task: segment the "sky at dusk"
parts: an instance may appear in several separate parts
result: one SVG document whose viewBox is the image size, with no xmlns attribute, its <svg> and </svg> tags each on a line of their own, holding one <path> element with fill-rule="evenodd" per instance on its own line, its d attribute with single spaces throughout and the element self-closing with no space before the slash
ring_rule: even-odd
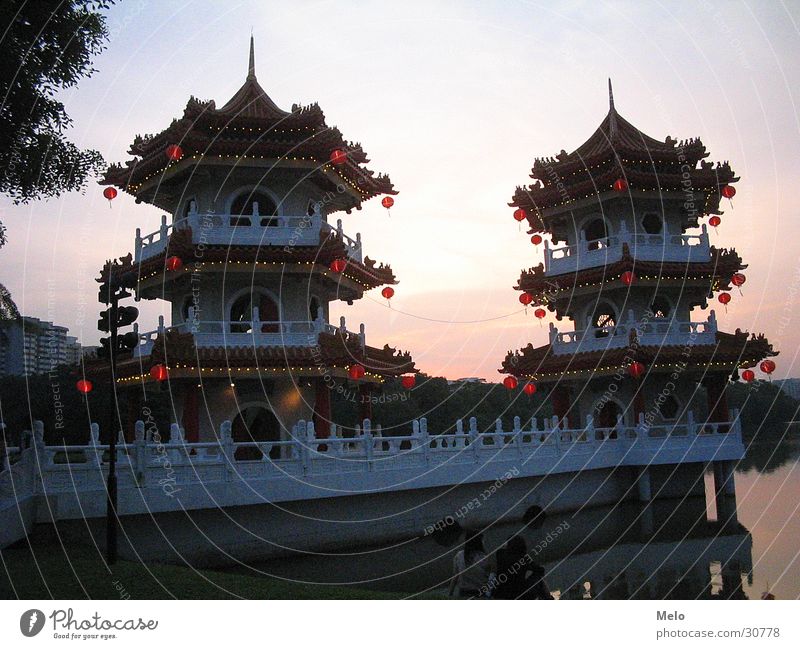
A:
<svg viewBox="0 0 800 649">
<path fill-rule="evenodd" d="M 498 380 L 497 368 L 508 349 L 547 342 L 547 326 L 523 311 L 513 287 L 521 270 L 543 261 L 507 205 L 516 186 L 526 183 L 534 158 L 573 150 L 595 131 L 608 110 L 607 77 L 613 78 L 617 111 L 636 126 L 656 139 L 701 137 L 713 160 L 728 160 L 740 177 L 733 208 L 727 207 L 713 245 L 736 248 L 749 266 L 742 297 L 735 291 L 729 309 L 716 308 L 721 329 L 764 332 L 779 351 L 777 377 L 800 375 L 796 357 L 800 336 L 800 182 L 800 126 L 797 103 L 800 86 L 800 5 L 786 2 L 303 2 L 130 1 L 109 10 L 110 43 L 94 63 L 97 73 L 64 95 L 76 145 L 98 149 L 108 161 L 123 161 L 134 134 L 160 131 L 181 114 L 190 95 L 224 103 L 244 81 L 251 27 L 256 41 L 256 66 L 259 82 L 281 108 L 319 101 L 329 125 L 339 126 L 346 139 L 362 142 L 375 170 L 389 173 L 399 193 L 389 216 L 375 199 L 351 215 L 341 214 L 347 234 L 362 233 L 366 255 L 390 263 L 400 282 L 390 309 L 376 288 L 353 306 L 335 306 L 353 328 L 364 321 L 369 344 L 410 349 L 420 370 L 450 378 L 477 376 Z M 18 207 L 0 200 L 0 216 L 10 242 L 0 252 L 0 281 L 9 289 L 22 313 L 65 325 L 87 345 L 98 342 L 95 277 L 104 260 L 132 251 L 136 226 L 148 233 L 158 228 L 161 212 L 121 194 L 110 208 L 93 182 L 84 193 Z M 141 329 L 153 329 L 165 303 L 142 301 Z M 697 309 L 692 319 L 706 319 Z"/>
</svg>

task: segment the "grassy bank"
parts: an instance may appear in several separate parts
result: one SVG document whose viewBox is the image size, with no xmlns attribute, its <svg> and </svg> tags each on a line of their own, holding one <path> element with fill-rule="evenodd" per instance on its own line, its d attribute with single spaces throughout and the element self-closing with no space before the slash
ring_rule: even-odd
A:
<svg viewBox="0 0 800 649">
<path fill-rule="evenodd" d="M 118 561 L 113 567 L 106 566 L 102 556 L 87 548 L 62 548 L 58 542 L 34 545 L 33 549 L 25 543 L 0 551 L 0 598 L 5 599 L 171 599 L 226 599 L 235 598 L 258 599 L 372 599 L 395 598 L 397 594 L 384 593 L 333 586 L 306 585 L 265 577 L 232 574 L 210 570 L 196 570 L 190 567 L 153 564 L 146 565 L 129 561 Z"/>
</svg>

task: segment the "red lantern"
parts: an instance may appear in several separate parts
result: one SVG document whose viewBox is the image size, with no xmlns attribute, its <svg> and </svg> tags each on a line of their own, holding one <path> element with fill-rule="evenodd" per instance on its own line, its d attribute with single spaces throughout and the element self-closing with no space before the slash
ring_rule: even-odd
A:
<svg viewBox="0 0 800 649">
<path fill-rule="evenodd" d="M 342 273 L 345 269 L 347 263 L 345 259 L 336 259 L 332 261 L 329 267 L 332 272 L 338 273 Z"/>
<path fill-rule="evenodd" d="M 620 278 L 623 284 L 627 286 L 631 285 L 635 282 L 637 278 L 635 274 L 631 271 L 626 271 L 621 274 Z"/>
<path fill-rule="evenodd" d="M 770 375 L 774 372 L 776 368 L 776 364 L 771 360 L 768 359 L 761 362 L 759 366 L 762 372 L 768 375 Z"/>
<path fill-rule="evenodd" d="M 751 382 L 755 379 L 755 374 L 752 370 L 748 369 L 747 369 L 742 372 L 742 379 L 746 382 L 750 383 Z"/>
<path fill-rule="evenodd" d="M 741 273 L 734 273 L 731 278 L 731 283 L 737 287 L 741 287 L 746 281 L 746 276 Z"/>
<path fill-rule="evenodd" d="M 528 383 L 523 387 L 523 391 L 528 395 L 532 395 L 536 392 L 536 388 L 535 384 L 532 383 Z"/>
<path fill-rule="evenodd" d="M 168 371 L 167 367 L 161 364 L 157 364 L 150 368 L 150 374 L 153 379 L 160 382 L 166 380 L 168 377 Z"/>
<path fill-rule="evenodd" d="M 536 309 L 535 309 L 534 313 L 535 317 L 541 320 L 542 319 L 546 317 L 546 310 L 540 307 Z"/>
<path fill-rule="evenodd" d="M 625 192 L 628 188 L 628 183 L 624 178 L 620 178 L 615 180 L 613 184 L 613 190 L 619 193 Z"/>
<path fill-rule="evenodd" d="M 340 149 L 336 149 L 331 152 L 330 157 L 330 161 L 335 165 L 339 166 L 345 164 L 347 160 L 347 156 L 346 152 Z"/>
<path fill-rule="evenodd" d="M 539 245 L 543 242 L 543 240 L 542 236 L 538 234 L 534 234 L 531 238 L 531 243 L 538 246 Z"/>
<path fill-rule="evenodd" d="M 348 369 L 348 377 L 354 380 L 357 380 L 365 376 L 366 370 L 362 365 L 358 364 L 353 364 Z"/>
<path fill-rule="evenodd" d="M 709 223 L 712 227 L 717 228 L 721 223 L 721 218 L 718 216 L 714 215 L 709 218 Z"/>
<path fill-rule="evenodd" d="M 384 298 L 388 300 L 389 300 L 393 297 L 395 292 L 393 288 L 388 286 L 383 289 L 381 293 Z"/>
<path fill-rule="evenodd" d="M 520 222 L 526 219 L 526 214 L 525 210 L 521 208 L 517 208 L 513 213 L 513 216 L 516 221 Z"/>
<path fill-rule="evenodd" d="M 170 161 L 176 161 L 180 160 L 183 156 L 183 150 L 179 145 L 175 144 L 170 144 L 166 150 L 166 154 Z"/>
<path fill-rule="evenodd" d="M 518 384 L 517 379 L 513 376 L 508 376 L 503 380 L 503 384 L 507 389 L 512 390 L 516 388 Z"/>
<path fill-rule="evenodd" d="M 117 194 L 116 188 L 112 187 L 106 187 L 103 192 L 103 196 L 109 201 L 109 205 L 111 208 L 111 201 L 116 198 Z"/>
<path fill-rule="evenodd" d="M 406 375 L 401 378 L 401 384 L 404 389 L 409 390 L 415 387 L 416 381 L 416 377 L 413 375 Z"/>
<path fill-rule="evenodd" d="M 177 256 L 172 256 L 166 259 L 166 266 L 167 270 L 172 271 L 180 271 L 183 267 L 183 263 L 181 258 Z"/>
<path fill-rule="evenodd" d="M 520 303 L 522 303 L 526 307 L 532 303 L 534 299 L 532 295 L 526 292 L 524 292 L 520 294 L 519 299 Z"/>
<path fill-rule="evenodd" d="M 725 305 L 729 304 L 731 300 L 731 296 L 730 294 L 726 292 L 721 292 L 718 297 L 718 301 L 724 305 Z"/>
<path fill-rule="evenodd" d="M 77 390 L 83 394 L 87 394 L 92 391 L 93 385 L 91 381 L 85 379 L 77 380 L 76 386 Z"/>
<path fill-rule="evenodd" d="M 736 192 L 735 186 L 727 185 L 721 188 L 721 195 L 728 199 L 732 199 L 735 196 Z"/>
<path fill-rule="evenodd" d="M 395 201 L 394 201 L 393 197 L 389 196 L 385 196 L 382 200 L 381 202 L 382 206 L 388 210 L 393 206 Z"/>
<path fill-rule="evenodd" d="M 641 362 L 635 361 L 629 365 L 628 370 L 629 373 L 633 378 L 638 379 L 645 373 L 645 366 Z"/>
</svg>

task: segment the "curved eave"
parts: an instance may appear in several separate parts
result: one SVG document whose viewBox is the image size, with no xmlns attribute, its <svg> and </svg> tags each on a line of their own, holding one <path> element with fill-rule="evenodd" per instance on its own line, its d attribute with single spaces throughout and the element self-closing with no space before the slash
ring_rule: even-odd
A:
<svg viewBox="0 0 800 649">
<path fill-rule="evenodd" d="M 641 281 L 651 281 L 663 285 L 665 280 L 673 279 L 684 284 L 692 282 L 699 286 L 707 286 L 716 290 L 731 290 L 730 279 L 733 274 L 747 268 L 735 250 L 719 250 L 712 248 L 712 259 L 708 262 L 684 262 L 638 261 L 630 256 L 624 256 L 620 261 L 610 264 L 552 276 L 545 275 L 543 264 L 522 273 L 514 290 L 529 292 L 536 299 L 547 302 L 546 295 L 553 299 L 553 294 L 565 291 L 572 292 L 579 288 L 597 286 L 612 288 L 625 288 L 619 277 L 626 271 L 633 271 Z"/>
<path fill-rule="evenodd" d="M 718 332 L 716 345 L 646 346 L 631 345 L 606 350 L 555 355 L 549 345 L 534 348 L 531 344 L 516 353 L 509 352 L 498 372 L 505 374 L 511 374 L 519 378 L 531 379 L 541 382 L 614 375 L 621 370 L 627 371 L 627 367 L 634 361 L 642 362 L 649 372 L 664 373 L 674 371 L 721 371 L 732 372 L 738 368 L 751 367 L 765 358 L 778 355 L 763 335 L 751 335 L 738 331 L 733 334 Z"/>
<path fill-rule="evenodd" d="M 348 368 L 354 364 L 361 364 L 368 374 L 358 382 L 379 382 L 384 378 L 417 372 L 411 355 L 387 346 L 380 348 L 361 345 L 357 335 L 351 333 L 319 334 L 318 346 L 278 346 L 196 347 L 191 334 L 168 332 L 156 339 L 151 353 L 147 356 L 123 359 L 118 362 L 117 373 L 119 382 L 154 382 L 148 372 L 153 365 L 163 364 L 168 368 L 170 380 L 189 379 L 193 380 L 204 379 L 257 378 L 271 375 L 317 377 L 333 376 L 343 379 L 348 379 Z M 107 365 L 99 361 L 86 370 L 91 375 L 107 370 Z"/>
</svg>

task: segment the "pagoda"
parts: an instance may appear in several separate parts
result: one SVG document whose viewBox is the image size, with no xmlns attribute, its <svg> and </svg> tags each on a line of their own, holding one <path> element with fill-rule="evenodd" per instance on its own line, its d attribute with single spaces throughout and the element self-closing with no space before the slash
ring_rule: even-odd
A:
<svg viewBox="0 0 800 649">
<path fill-rule="evenodd" d="M 389 177 L 367 169 L 368 158 L 359 144 L 345 141 L 337 128 L 328 126 L 318 104 L 281 110 L 266 93 L 256 78 L 253 40 L 251 36 L 248 73 L 241 88 L 219 109 L 214 102 L 190 98 L 182 115 L 157 135 L 137 136 L 129 150 L 132 160 L 109 167 L 102 182 L 165 211 L 160 228 L 149 235 L 136 231 L 134 252 L 110 266 L 111 271 L 135 287 L 135 299 L 162 299 L 170 304 L 168 323 L 162 318 L 156 331 L 139 333 L 139 345 L 118 362 L 116 381 L 128 393 L 130 427 L 139 417 L 141 393 L 167 379 L 176 422 L 186 442 L 215 440 L 222 422 L 231 420 L 234 442 L 281 441 L 298 420 L 314 421 L 317 438 L 331 433 L 331 391 L 345 386 L 360 406 L 360 418 L 370 418 L 370 396 L 386 378 L 415 371 L 410 355 L 389 347 L 367 346 L 363 324 L 351 331 L 342 317 L 338 324 L 330 323 L 330 306 L 339 299 L 351 304 L 370 289 L 397 283 L 391 267 L 365 256 L 360 235 L 345 235 L 341 221 L 330 223 L 335 212 L 350 212 L 375 196 L 397 194 Z"/>
<path fill-rule="evenodd" d="M 714 309 L 699 318 L 692 318 L 694 308 L 706 309 L 714 298 L 725 305 L 731 300 L 731 285 L 740 286 L 745 280 L 742 260 L 735 250 L 711 246 L 705 216 L 712 226 L 720 224 L 720 198 L 733 196 L 737 179 L 729 164 L 707 162 L 708 151 L 699 139 L 659 141 L 641 132 L 617 112 L 609 80 L 609 111 L 596 131 L 576 151 L 534 161 L 530 186 L 517 188 L 511 202 L 517 220 L 528 220 L 533 243 L 544 243 L 544 262 L 522 272 L 515 289 L 522 292 L 520 302 L 539 306 L 535 314 L 542 319 L 550 311 L 558 322 L 571 321 L 569 326 L 549 324 L 549 344 L 508 353 L 499 371 L 546 388 L 559 425 L 577 430 L 589 426 L 610 430 L 612 438 L 622 429 L 637 429 L 655 435 L 703 431 L 709 421 L 724 431 L 730 421 L 725 387 L 739 368 L 749 368 L 776 353 L 763 335 L 719 331 Z M 762 361 L 763 371 L 774 371 L 774 361 Z M 743 378 L 751 381 L 754 373 L 746 371 Z"/>
</svg>

